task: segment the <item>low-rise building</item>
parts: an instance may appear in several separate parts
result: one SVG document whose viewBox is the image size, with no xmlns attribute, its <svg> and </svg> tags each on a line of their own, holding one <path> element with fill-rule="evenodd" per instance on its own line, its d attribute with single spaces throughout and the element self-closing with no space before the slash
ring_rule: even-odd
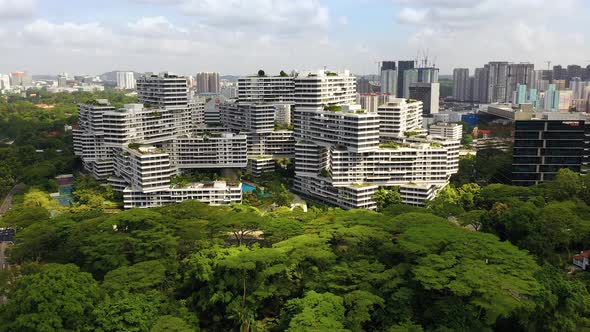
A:
<svg viewBox="0 0 590 332">
<path fill-rule="evenodd" d="M 431 125 L 429 129 L 429 134 L 435 136 L 439 136 L 449 138 L 455 140 L 461 140 L 463 127 L 462 124 L 456 123 L 436 123 Z"/>
</svg>

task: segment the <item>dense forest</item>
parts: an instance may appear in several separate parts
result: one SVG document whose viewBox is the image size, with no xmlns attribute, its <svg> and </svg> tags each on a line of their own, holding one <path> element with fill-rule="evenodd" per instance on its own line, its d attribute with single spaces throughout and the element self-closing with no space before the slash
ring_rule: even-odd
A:
<svg viewBox="0 0 590 332">
<path fill-rule="evenodd" d="M 570 272 L 571 255 L 590 247 L 590 178 L 563 169 L 554 182 L 527 188 L 504 185 L 508 164 L 506 154 L 491 151 L 462 159 L 460 172 L 438 198 L 423 208 L 400 205 L 396 191 L 378 191 L 379 212 L 352 210 L 348 211 L 316 205 L 306 211 L 280 206 L 283 199 L 250 197 L 244 205 L 214 207 L 193 201 L 147 210 L 136 209 L 114 213 L 104 206 L 104 201 L 118 199 L 110 190 L 88 177 L 77 176 L 73 206 L 59 208 L 48 196 L 55 173 L 76 172 L 77 162 L 71 155 L 71 138 L 66 133 L 56 136 L 54 143 L 47 143 L 47 133 L 63 130 L 63 124 L 76 122 L 75 103 L 94 96 L 82 95 L 42 96 L 12 96 L 0 102 L 0 133 L 13 142 L 0 147 L 0 174 L 9 190 L 16 181 L 28 185 L 25 193 L 16 196 L 13 208 L 0 218 L 0 227 L 8 226 L 17 228 L 15 243 L 9 250 L 10 268 L 0 271 L 0 331 L 581 331 L 590 329 L 590 272 Z M 34 107 L 37 102 L 58 104 L 52 111 Z M 126 97 L 107 92 L 114 99 L 126 103 Z M 284 192 L 283 185 L 268 183 L 278 192 Z M 5 131 L 18 125 L 19 130 Z"/>
</svg>

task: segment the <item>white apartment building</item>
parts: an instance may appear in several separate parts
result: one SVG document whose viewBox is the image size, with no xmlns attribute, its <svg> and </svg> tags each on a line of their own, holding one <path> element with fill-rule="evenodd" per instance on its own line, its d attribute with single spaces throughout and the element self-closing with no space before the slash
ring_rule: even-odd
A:
<svg viewBox="0 0 590 332">
<path fill-rule="evenodd" d="M 421 101 L 412 100 L 401 98 L 397 98 L 391 97 L 387 102 L 379 106 L 377 110 L 379 117 L 380 124 L 379 129 L 380 140 L 385 142 L 398 139 L 405 136 L 406 133 L 413 132 L 420 135 L 423 131 L 422 127 L 423 113 L 422 109 L 423 105 Z"/>
<path fill-rule="evenodd" d="M 289 103 L 293 101 L 294 95 L 294 76 L 247 76 L 238 79 L 237 96 L 238 100 L 244 102 L 267 102 L 271 103 L 280 102 L 285 102 Z"/>
<path fill-rule="evenodd" d="M 431 125 L 429 129 L 429 134 L 435 136 L 439 136 L 455 140 L 461 140 L 463 127 L 462 124 L 456 123 L 445 123 L 439 122 L 441 123 L 436 123 Z"/>
<path fill-rule="evenodd" d="M 230 102 L 219 105 L 221 123 L 225 127 L 235 131 L 246 130 L 253 133 L 268 133 L 273 131 L 275 126 L 275 114 L 276 110 L 275 105 L 268 103 L 259 103 Z"/>
<path fill-rule="evenodd" d="M 125 71 L 121 71 L 116 73 L 117 81 L 117 88 L 123 90 L 128 90 L 135 89 L 136 85 L 136 83 L 133 72 Z"/>
<path fill-rule="evenodd" d="M 247 164 L 247 136 L 230 133 L 209 132 L 203 135 L 187 136 L 181 136 L 174 139 L 171 142 L 164 144 L 163 149 L 169 153 L 172 164 L 179 170 L 204 168 L 208 169 L 223 168 L 246 168 Z"/>
<path fill-rule="evenodd" d="M 450 176 L 457 171 L 459 142 L 426 136 L 414 137 L 398 136 L 400 128 L 421 129 L 421 120 L 415 120 L 415 125 L 398 124 L 394 127 L 386 127 L 384 131 L 386 144 L 380 144 L 380 134 L 381 128 L 380 113 L 372 113 L 362 110 L 358 106 L 344 105 L 340 108 L 312 109 L 296 112 L 301 118 L 294 119 L 297 141 L 295 148 L 295 165 L 296 175 L 294 187 L 301 194 L 345 208 L 360 208 L 375 209 L 376 205 L 372 197 L 379 187 L 405 186 L 442 188 L 447 184 Z M 392 98 L 393 102 L 383 111 L 392 113 L 394 109 L 405 114 L 400 121 L 414 121 L 414 117 L 407 115 L 408 108 L 404 100 Z M 400 191 L 403 201 L 421 206 L 425 201 L 415 202 L 416 196 L 411 190 Z M 434 191 L 426 190 L 422 197 L 430 198 Z M 415 110 L 409 112 L 420 112 L 420 103 L 414 103 Z M 420 132 L 410 133 L 417 136 Z"/>
<path fill-rule="evenodd" d="M 189 98 L 186 78 L 169 73 L 156 74 L 148 74 L 137 81 L 138 98 L 142 104 L 128 104 L 119 110 L 104 100 L 79 105 L 80 123 L 73 131 L 75 155 L 80 156 L 87 171 L 100 180 L 107 178 L 114 189 L 124 193 L 124 206 L 129 207 L 146 207 L 173 202 L 189 197 L 215 204 L 227 204 L 241 201 L 241 185 L 196 183 L 182 189 L 171 185 L 171 176 L 185 169 L 212 168 L 247 168 L 247 137 L 242 135 L 204 130 L 204 100 L 196 98 Z"/>
<path fill-rule="evenodd" d="M 296 109 L 304 107 L 307 108 L 316 108 L 328 105 L 337 105 L 354 104 L 356 100 L 356 79 L 348 70 L 340 72 L 332 72 L 323 70 L 315 71 L 301 72 L 294 79 L 294 97 L 293 101 Z"/>
<path fill-rule="evenodd" d="M 177 185 L 171 185 L 168 190 L 150 193 L 146 193 L 128 188 L 123 189 L 124 205 L 124 209 L 137 208 L 145 208 L 156 207 L 186 200 L 197 200 L 207 204 L 216 206 L 220 205 L 241 204 L 242 200 L 242 184 L 238 182 L 213 181 L 215 182 L 205 182 L 191 183 L 185 187 L 181 187 Z"/>
<path fill-rule="evenodd" d="M 146 193 L 157 192 L 167 190 L 170 186 L 170 182 L 171 176 L 175 173 L 170 162 L 169 154 L 156 147 L 148 145 L 131 144 L 127 147 L 124 147 L 115 154 L 114 159 L 115 168 L 113 173 L 114 177 L 122 179 L 127 183 L 130 188 Z"/>
<path fill-rule="evenodd" d="M 108 180 L 115 190 L 122 191 L 124 200 L 124 208 L 143 208 L 154 207 L 190 199 L 198 200 L 213 205 L 225 205 L 233 203 L 241 203 L 242 188 L 240 183 L 234 183 L 222 181 L 189 183 L 186 187 L 171 183 L 171 176 L 175 173 L 169 159 L 169 155 L 162 150 L 153 146 L 144 146 L 136 144 L 122 149 L 114 158 L 115 169 L 114 174 Z"/>
<path fill-rule="evenodd" d="M 293 105 L 288 103 L 277 103 L 279 104 L 274 104 L 275 106 L 275 117 L 274 119 L 275 123 L 282 125 L 287 126 L 291 125 L 291 110 Z"/>
<path fill-rule="evenodd" d="M 248 163 L 247 172 L 255 177 L 259 177 L 265 174 L 273 173 L 275 169 L 275 162 L 272 155 L 262 155 L 260 156 L 255 156 L 248 159 Z"/>
<path fill-rule="evenodd" d="M 289 130 L 277 130 L 267 133 L 252 133 L 245 131 L 240 132 L 248 136 L 248 156 L 272 155 L 275 158 L 293 158 L 294 154 L 295 140 L 293 131 Z"/>
<path fill-rule="evenodd" d="M 375 209 L 376 205 L 372 197 L 379 187 L 411 186 L 415 189 L 400 191 L 403 201 L 420 206 L 438 190 L 447 184 L 450 176 L 457 171 L 459 141 L 442 144 L 439 139 L 425 136 L 422 127 L 422 102 L 390 97 L 387 103 L 379 106 L 376 112 L 370 112 L 354 104 L 354 100 L 348 92 L 354 89 L 354 79 L 349 82 L 345 72 L 342 77 L 330 75 L 309 76 L 300 82 L 301 73 L 295 81 L 295 109 L 292 115 L 296 142 L 295 149 L 295 190 L 304 195 L 345 208 L 358 208 Z M 415 188 L 423 188 L 418 196 Z M 423 197 L 423 201 L 417 201 L 417 197 Z M 412 138 L 406 136 L 422 136 Z"/>
</svg>

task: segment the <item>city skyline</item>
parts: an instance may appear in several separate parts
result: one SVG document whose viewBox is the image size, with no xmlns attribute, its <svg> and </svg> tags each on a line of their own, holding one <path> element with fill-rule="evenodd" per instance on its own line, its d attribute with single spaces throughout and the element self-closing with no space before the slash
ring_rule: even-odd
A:
<svg viewBox="0 0 590 332">
<path fill-rule="evenodd" d="M 557 4 L 548 0 L 492 1 L 439 0 L 407 1 L 360 0 L 250 1 L 234 1 L 228 4 L 211 1 L 177 0 L 131 0 L 118 2 L 111 0 L 95 3 L 83 1 L 68 7 L 68 1 L 0 0 L 0 72 L 24 70 L 34 74 L 55 74 L 63 72 L 82 74 L 97 74 L 114 70 L 132 70 L 140 72 L 169 70 L 184 74 L 208 71 L 237 75 L 252 74 L 253 68 L 261 68 L 270 73 L 282 70 L 323 68 L 326 64 L 335 69 L 347 68 L 358 74 L 377 73 L 376 60 L 412 60 L 425 51 L 444 75 L 450 75 L 454 68 L 467 67 L 473 70 L 481 63 L 497 60 L 514 62 L 529 61 L 538 69 L 545 69 L 547 60 L 563 65 L 573 64 L 586 65 L 590 47 L 583 25 L 588 18 L 590 4 L 582 0 L 564 0 Z M 568 24 L 548 24 L 567 19 Z"/>
</svg>

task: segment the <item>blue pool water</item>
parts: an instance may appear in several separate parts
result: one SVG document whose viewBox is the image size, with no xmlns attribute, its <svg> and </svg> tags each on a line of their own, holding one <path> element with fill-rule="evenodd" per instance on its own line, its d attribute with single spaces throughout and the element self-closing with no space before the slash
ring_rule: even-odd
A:
<svg viewBox="0 0 590 332">
<path fill-rule="evenodd" d="M 245 193 L 254 191 L 257 188 L 249 184 L 243 183 L 242 184 L 242 193 L 245 194 Z M 262 197 L 268 197 L 272 195 L 269 193 L 265 193 L 264 190 L 261 190 L 261 193 Z"/>
<path fill-rule="evenodd" d="M 244 183 L 242 183 L 242 192 L 245 193 L 250 192 L 255 190 L 255 187 L 251 185 Z"/>
</svg>

